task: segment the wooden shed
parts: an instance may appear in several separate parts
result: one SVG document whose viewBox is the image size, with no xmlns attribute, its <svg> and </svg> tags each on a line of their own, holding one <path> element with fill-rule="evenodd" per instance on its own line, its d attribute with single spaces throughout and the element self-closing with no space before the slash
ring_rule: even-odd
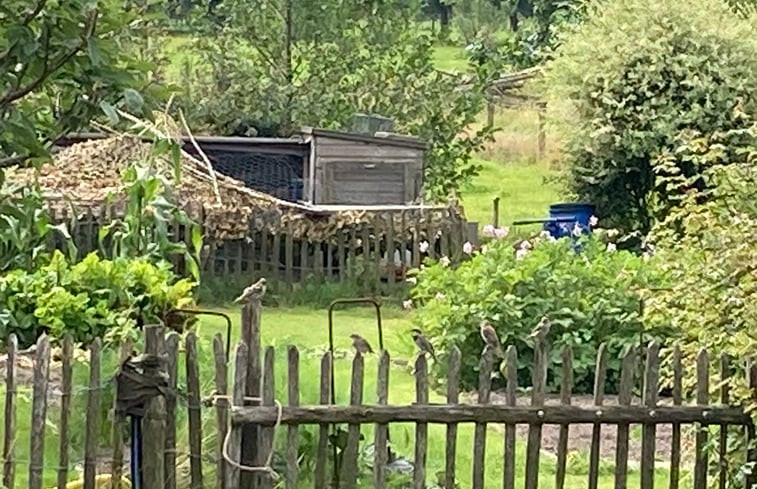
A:
<svg viewBox="0 0 757 489">
<path fill-rule="evenodd" d="M 306 201 L 316 205 L 401 205 L 416 201 L 421 196 L 426 143 L 416 138 L 385 133 L 365 135 L 310 128 L 302 129 L 301 136 L 310 145 L 309 165 L 305 172 L 303 195 Z"/>
</svg>

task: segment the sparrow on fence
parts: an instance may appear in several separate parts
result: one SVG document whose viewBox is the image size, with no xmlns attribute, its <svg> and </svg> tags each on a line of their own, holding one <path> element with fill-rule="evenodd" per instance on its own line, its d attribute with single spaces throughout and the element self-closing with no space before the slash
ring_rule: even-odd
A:
<svg viewBox="0 0 757 489">
<path fill-rule="evenodd" d="M 432 358 L 436 361 L 435 353 L 433 345 L 430 342 L 423 334 L 421 330 L 417 328 L 413 328 L 411 332 L 414 343 L 418 346 L 421 354 L 430 354 Z"/>
<path fill-rule="evenodd" d="M 353 341 L 352 345 L 358 353 L 364 355 L 367 353 L 374 353 L 372 348 L 366 339 L 361 336 L 354 333 L 349 336 Z"/>
<path fill-rule="evenodd" d="M 265 294 L 266 290 L 266 278 L 260 278 L 257 282 L 244 289 L 243 293 L 233 302 L 238 303 L 248 303 L 255 300 L 261 300 Z"/>
<path fill-rule="evenodd" d="M 540 342 L 544 342 L 550 330 L 551 324 L 548 317 L 545 314 L 541 319 L 530 335 L 530 336 L 534 341 L 536 343 Z"/>
<path fill-rule="evenodd" d="M 499 339 L 495 330 L 490 323 L 483 319 L 480 324 L 480 334 L 485 343 L 485 347 L 482 353 L 483 354 L 491 350 L 497 357 L 503 357 L 503 355 Z"/>
</svg>

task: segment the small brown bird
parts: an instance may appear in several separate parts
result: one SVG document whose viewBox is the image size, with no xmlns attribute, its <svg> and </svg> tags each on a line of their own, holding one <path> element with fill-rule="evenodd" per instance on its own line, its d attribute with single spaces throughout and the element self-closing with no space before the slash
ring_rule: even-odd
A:
<svg viewBox="0 0 757 489">
<path fill-rule="evenodd" d="M 541 319 L 530 335 L 530 337 L 536 342 L 544 342 L 550 330 L 551 324 L 549 320 L 548 316 L 544 315 Z"/>
<path fill-rule="evenodd" d="M 260 300 L 265 295 L 266 289 L 266 278 L 260 278 L 257 282 L 244 289 L 243 293 L 233 302 L 238 303 L 248 303 L 254 300 Z"/>
<path fill-rule="evenodd" d="M 367 340 L 361 336 L 354 333 L 349 336 L 353 341 L 352 345 L 358 353 L 364 355 L 367 353 L 373 353 L 373 350 Z"/>
<path fill-rule="evenodd" d="M 435 352 L 433 346 L 430 342 L 423 334 L 421 330 L 417 328 L 413 328 L 411 332 L 414 343 L 418 346 L 421 354 L 429 353 L 436 362 Z"/>
<path fill-rule="evenodd" d="M 488 351 L 492 351 L 497 357 L 502 357 L 503 355 L 499 339 L 495 330 L 486 320 L 480 322 L 480 334 L 485 343 L 484 354 Z"/>
</svg>

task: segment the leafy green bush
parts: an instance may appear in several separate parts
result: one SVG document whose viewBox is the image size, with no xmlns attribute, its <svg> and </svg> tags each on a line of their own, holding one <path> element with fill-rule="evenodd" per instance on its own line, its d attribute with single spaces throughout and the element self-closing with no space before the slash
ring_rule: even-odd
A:
<svg viewBox="0 0 757 489">
<path fill-rule="evenodd" d="M 70 332 L 77 342 L 86 343 L 98 337 L 114 342 L 136 333 L 136 328 L 146 324 L 158 322 L 171 323 L 167 314 L 171 309 L 184 307 L 193 303 L 192 292 L 195 284 L 187 279 L 177 279 L 166 262 L 155 265 L 144 259 L 117 258 L 113 260 L 104 260 L 92 253 L 76 265 L 71 265 L 60 252 L 56 251 L 48 264 L 34 271 L 13 270 L 0 277 L 0 339 L 4 339 L 14 332 L 18 337 L 20 346 L 32 345 L 43 331 L 58 339 Z"/>
<path fill-rule="evenodd" d="M 476 372 L 483 346 L 479 333 L 479 323 L 484 319 L 493 325 L 504 345 L 516 345 L 519 356 L 519 385 L 530 385 L 530 368 L 533 362 L 533 346 L 527 337 L 543 315 L 550 316 L 552 327 L 549 336 L 551 362 L 548 377 L 550 385 L 559 385 L 562 347 L 572 346 L 574 354 L 574 374 L 577 392 L 591 391 L 596 353 L 600 342 L 606 342 L 609 354 L 608 388 L 613 389 L 619 378 L 621 352 L 627 347 L 639 344 L 641 328 L 638 291 L 654 278 L 654 272 L 648 270 L 644 258 L 625 251 L 615 251 L 613 246 L 594 236 L 582 238 L 575 243 L 571 239 L 538 238 L 516 250 L 504 240 L 490 242 L 486 249 L 455 270 L 441 263 L 429 264 L 418 273 L 417 283 L 412 292 L 412 302 L 420 308 L 414 319 L 441 352 L 439 363 L 432 366 L 437 374 L 444 374 L 446 354 L 455 346 L 463 352 L 461 379 L 465 387 L 474 387 L 477 381 Z M 661 330 L 646 330 L 645 337 L 660 335 Z M 581 245 L 580 254 L 574 250 L 574 244 Z"/>
<path fill-rule="evenodd" d="M 648 232 L 653 223 L 651 203 L 663 195 L 657 187 L 654 161 L 662 152 L 676 148 L 675 137 L 684 129 L 707 133 L 745 127 L 739 111 L 754 113 L 757 81 L 757 39 L 754 35 L 754 20 L 736 15 L 725 0 L 612 0 L 588 4 L 586 21 L 564 37 L 554 59 L 547 66 L 545 80 L 553 113 L 566 133 L 566 148 L 570 165 L 567 179 L 569 187 L 579 198 L 596 204 L 598 214 L 607 218 L 605 224 Z M 679 169 L 686 177 L 697 176 L 696 169 L 682 164 Z M 701 186 L 701 181 L 692 179 L 691 184 Z"/>
</svg>

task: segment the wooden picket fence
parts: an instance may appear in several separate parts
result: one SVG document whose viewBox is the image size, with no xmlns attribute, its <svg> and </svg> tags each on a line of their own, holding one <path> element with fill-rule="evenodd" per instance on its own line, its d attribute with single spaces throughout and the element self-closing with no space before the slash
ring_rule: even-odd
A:
<svg viewBox="0 0 757 489">
<path fill-rule="evenodd" d="M 248 235 L 243 238 L 207 243 L 202 256 L 202 272 L 205 277 L 265 276 L 274 283 L 294 284 L 310 278 L 343 282 L 360 277 L 365 282 L 368 275 L 378 282 L 402 282 L 410 268 L 418 268 L 425 257 L 438 259 L 445 255 L 455 264 L 464 258 L 463 244 L 468 241 L 476 245 L 478 238 L 478 225 L 459 218 L 443 207 L 424 210 L 398 207 L 384 210 L 365 223 L 336 230 L 332 235 L 302 239 L 295 237 L 291 227 L 272 233 L 275 223 L 266 223 L 266 216 L 251 215 Z M 57 222 L 74 223 L 71 234 L 81 256 L 99 250 L 98 231 L 118 214 L 112 208 L 81 205 L 75 215 L 65 207 L 56 209 L 54 217 Z M 175 242 L 192 242 L 188 230 L 179 224 L 171 227 Z M 176 265 L 181 267 L 181 259 L 176 259 Z"/>
<path fill-rule="evenodd" d="M 452 350 L 449 355 L 446 404 L 430 403 L 427 357 L 419 355 L 414 364 L 416 403 L 408 405 L 388 405 L 390 356 L 388 351 L 379 352 L 376 399 L 364 400 L 365 359 L 357 353 L 353 358 L 349 405 L 333 405 L 333 358 L 330 351 L 321 357 L 319 405 L 301 405 L 300 353 L 296 347 L 287 348 L 287 406 L 276 399 L 274 347 L 260 347 L 260 304 L 254 302 L 243 309 L 242 340 L 235 349 L 233 379 L 229 387 L 229 362 L 221 336 L 214 337 L 215 391 L 202 400 L 196 337 L 192 331 L 182 337 L 159 326 L 145 327 L 145 353 L 165 355 L 169 388 L 175 391 L 180 384 L 178 366 L 185 364 L 186 401 L 178 404 L 176 396 L 152 398 L 144 418 L 143 488 L 271 488 L 281 482 L 287 488 L 301 487 L 304 479 L 314 488 L 357 488 L 361 425 L 374 425 L 372 487 L 387 488 L 388 434 L 392 423 L 415 423 L 412 488 L 427 488 L 428 440 L 429 423 L 446 425 L 446 450 L 443 488 L 485 488 L 485 474 L 495 468 L 485 466 L 488 425 L 504 425 L 503 489 L 516 488 L 516 426 L 528 425 L 524 489 L 538 488 L 543 425 L 560 425 L 554 487 L 565 488 L 570 426 L 593 424 L 587 487 L 596 489 L 599 483 L 601 430 L 610 425 L 618 426 L 614 466 L 615 488 L 626 488 L 629 469 L 629 434 L 631 425 L 642 425 L 640 472 L 642 489 L 653 488 L 658 425 L 673 425 L 673 434 L 669 468 L 669 488 L 681 488 L 681 472 L 690 462 L 682 453 L 682 427 L 690 424 L 698 428 L 719 427 L 719 436 L 711 443 L 709 429 L 696 429 L 693 463 L 693 489 L 708 488 L 708 477 L 716 477 L 720 488 L 726 488 L 729 444 L 735 435 L 728 427 L 745 427 L 737 436 L 755 439 L 751 419 L 741 407 L 729 405 L 729 390 L 722 388 L 717 403 L 710 403 L 710 382 L 722 384 L 735 370 L 726 358 L 720 359 L 720 373 L 710 375 L 711 358 L 705 350 L 699 354 L 695 370 L 684 370 L 679 351 L 674 351 L 672 404 L 659 400 L 660 347 L 655 342 L 645 349 L 643 378 L 636 377 L 637 352 L 631 351 L 623 358 L 618 404 L 606 405 L 604 391 L 608 356 L 604 345 L 598 349 L 593 407 L 571 406 L 573 364 L 570 348 L 562 352 L 562 381 L 559 406 L 546 403 L 547 344 L 536 344 L 529 406 L 517 405 L 517 351 L 511 346 L 506 352 L 502 369 L 507 381 L 504 405 L 491 403 L 491 379 L 498 362 L 490 352 L 482 353 L 476 404 L 462 403 L 458 386 L 461 364 L 460 351 Z M 20 464 L 28 468 L 28 489 L 43 489 L 44 463 L 51 354 L 49 338 L 42 336 L 35 350 L 31 413 L 17 413 L 18 386 L 14 372 L 17 347 L 12 337 L 7 346 L 3 427 L 2 484 L 9 489 L 15 489 L 16 467 Z M 89 346 L 89 386 L 85 388 L 87 397 L 83 489 L 96 488 L 102 407 L 101 344 L 98 339 Z M 61 348 L 61 407 L 58 428 L 59 458 L 56 462 L 57 488 L 64 489 L 70 477 L 71 404 L 74 345 L 68 337 Z M 319 427 L 314 474 L 301 474 L 298 465 L 298 430 L 307 424 Z M 462 422 L 475 425 L 471 482 L 460 485 L 467 477 L 457 471 L 458 427 Z M 180 405 L 187 407 L 189 471 L 184 484 L 177 478 L 177 416 Z M 123 473 L 125 418 L 113 419 L 111 452 L 113 481 L 120 481 Z M 347 441 L 336 469 L 329 439 L 335 425 L 347 425 Z M 203 440 L 202 408 L 215 412 L 216 444 L 207 446 Z M 284 442 L 285 469 L 278 468 L 283 481 L 277 481 L 271 462 L 277 434 Z M 31 416 L 30 440 L 17 440 L 16 423 L 18 414 Z M 687 401 L 683 386 L 684 375 L 697 375 L 694 405 Z M 23 461 L 14 456 L 20 443 L 29 443 L 31 460 Z M 216 469 L 212 483 L 203 472 L 209 458 Z M 643 385 L 642 402 L 633 402 L 633 388 Z M 708 444 L 718 446 L 717 463 L 713 465 Z M 132 345 L 123 345 L 121 359 L 129 357 Z M 747 460 L 757 460 L 755 452 L 749 451 Z M 754 487 L 754 480 L 747 478 L 746 487 Z M 754 368 L 750 367 L 750 378 L 757 378 Z"/>
</svg>

